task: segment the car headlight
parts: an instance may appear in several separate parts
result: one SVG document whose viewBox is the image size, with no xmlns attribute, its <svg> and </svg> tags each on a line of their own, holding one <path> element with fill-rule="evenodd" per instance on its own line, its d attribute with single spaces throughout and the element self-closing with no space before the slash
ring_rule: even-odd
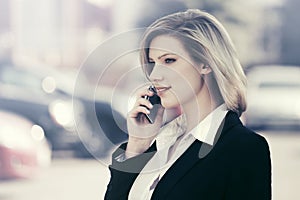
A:
<svg viewBox="0 0 300 200">
<path fill-rule="evenodd" d="M 44 131 L 42 127 L 38 125 L 33 125 L 31 128 L 30 132 L 32 137 L 35 141 L 41 141 L 45 139 L 45 136 Z"/>
<path fill-rule="evenodd" d="M 73 102 L 69 101 L 58 100 L 53 102 L 49 105 L 49 111 L 51 115 L 58 124 L 66 128 L 73 128 L 75 124 L 74 117 L 74 115 L 72 103 Z"/>
<path fill-rule="evenodd" d="M 42 88 L 46 93 L 50 93 L 49 94 L 54 92 L 56 88 L 56 82 L 54 78 L 50 76 L 49 76 L 45 78 L 44 78 L 42 82 Z"/>
</svg>

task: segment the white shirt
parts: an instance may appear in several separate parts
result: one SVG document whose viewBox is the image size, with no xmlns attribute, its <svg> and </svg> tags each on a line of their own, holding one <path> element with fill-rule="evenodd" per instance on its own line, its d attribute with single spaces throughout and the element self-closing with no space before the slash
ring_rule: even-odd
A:
<svg viewBox="0 0 300 200">
<path fill-rule="evenodd" d="M 185 116 L 180 116 L 179 118 L 172 121 L 170 125 L 168 125 L 162 129 L 160 134 L 156 137 L 157 152 L 149 161 L 145 166 L 136 179 L 131 188 L 128 199 L 133 200 L 146 200 L 151 199 L 152 194 L 157 184 L 166 172 L 172 165 L 189 147 L 195 140 L 198 140 L 209 145 L 213 145 L 214 141 L 217 131 L 226 115 L 228 111 L 226 108 L 225 104 L 222 104 L 212 112 L 205 118 L 193 129 L 188 133 L 184 135 L 184 130 L 179 130 L 175 133 L 173 126 Z"/>
</svg>

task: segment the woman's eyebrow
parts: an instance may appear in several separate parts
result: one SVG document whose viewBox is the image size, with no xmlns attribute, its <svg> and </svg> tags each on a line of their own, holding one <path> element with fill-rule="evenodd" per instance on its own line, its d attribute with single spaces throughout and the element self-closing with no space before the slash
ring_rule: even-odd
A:
<svg viewBox="0 0 300 200">
<path fill-rule="evenodd" d="M 164 57 L 170 55 L 177 55 L 173 53 L 166 53 L 162 55 L 158 57 L 157 57 L 159 61 L 162 57 Z M 154 60 L 150 57 L 149 56 L 149 61 L 153 61 Z"/>
</svg>

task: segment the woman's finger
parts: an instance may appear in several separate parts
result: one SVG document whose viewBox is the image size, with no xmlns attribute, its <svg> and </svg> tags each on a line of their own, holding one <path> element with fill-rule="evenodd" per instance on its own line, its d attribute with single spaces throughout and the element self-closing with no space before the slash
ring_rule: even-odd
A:
<svg viewBox="0 0 300 200">
<path fill-rule="evenodd" d="M 150 101 L 144 98 L 141 98 L 137 99 L 137 100 L 135 104 L 135 107 L 142 106 L 147 107 L 145 108 L 152 109 L 153 107 L 153 106 L 150 102 Z"/>
<path fill-rule="evenodd" d="M 154 94 L 151 90 L 147 89 L 150 87 L 148 86 L 146 87 L 144 87 L 138 90 L 137 89 L 136 96 L 139 97 L 148 96 L 152 96 Z"/>
<path fill-rule="evenodd" d="M 128 113 L 128 117 L 133 118 L 134 118 L 138 117 L 139 113 L 149 114 L 150 112 L 146 107 L 142 106 L 137 106 L 139 107 L 136 107 L 131 111 Z"/>
</svg>

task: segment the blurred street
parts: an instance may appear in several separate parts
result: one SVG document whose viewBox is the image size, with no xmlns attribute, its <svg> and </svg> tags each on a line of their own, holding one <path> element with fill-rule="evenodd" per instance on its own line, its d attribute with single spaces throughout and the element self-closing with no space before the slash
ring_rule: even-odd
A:
<svg viewBox="0 0 300 200">
<path fill-rule="evenodd" d="M 0 200 L 72 200 L 78 200 L 87 199 L 91 200 L 95 199 L 100 200 L 104 194 L 107 182 L 109 180 L 108 171 L 101 163 L 95 160 L 90 159 L 56 159 L 49 168 L 43 170 L 38 177 L 30 180 L 27 180 L 0 182 Z"/>
<path fill-rule="evenodd" d="M 274 132 L 268 131 L 261 132 L 265 137 L 268 141 L 270 146 L 272 160 L 273 186 L 273 200 L 293 200 L 300 199 L 299 187 L 300 183 L 300 130 L 291 132 L 282 131 L 278 131 Z"/>
<path fill-rule="evenodd" d="M 80 200 L 84 199 L 93 200 L 98 200 L 103 199 L 106 187 L 109 180 L 109 173 L 106 167 L 101 162 L 90 159 L 73 159 L 54 159 L 52 165 L 41 172 L 39 176 L 31 180 L 27 180 L 0 182 L 0 200 L 71 200 Z M 293 200 L 300 199 L 298 188 L 300 184 L 300 134 L 293 131 L 259 131 L 269 142 L 271 150 L 273 166 L 273 200 Z"/>
</svg>

